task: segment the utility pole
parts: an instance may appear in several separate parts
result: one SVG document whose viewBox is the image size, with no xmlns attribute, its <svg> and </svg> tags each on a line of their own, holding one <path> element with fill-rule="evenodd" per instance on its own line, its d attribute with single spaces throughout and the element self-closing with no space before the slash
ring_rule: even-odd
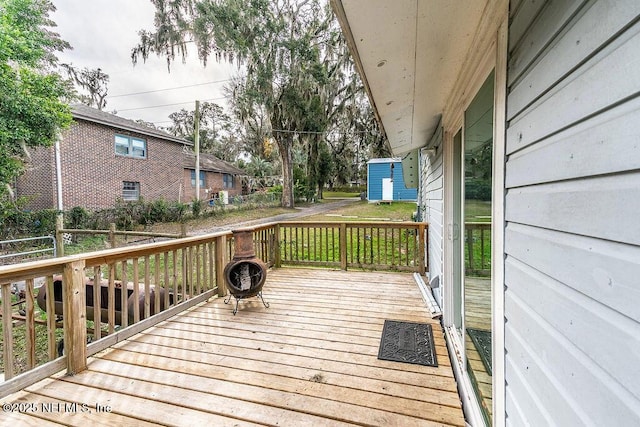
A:
<svg viewBox="0 0 640 427">
<path fill-rule="evenodd" d="M 199 137 L 199 132 L 200 110 L 200 104 L 197 99 L 195 102 L 194 127 L 194 140 L 195 162 L 195 181 L 196 197 L 196 201 L 200 202 L 200 165 L 199 160 L 200 160 Z"/>
</svg>

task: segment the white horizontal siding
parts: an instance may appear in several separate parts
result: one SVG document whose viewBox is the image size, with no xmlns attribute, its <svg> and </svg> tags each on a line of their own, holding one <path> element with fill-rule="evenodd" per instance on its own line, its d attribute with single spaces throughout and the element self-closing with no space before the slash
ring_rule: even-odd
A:
<svg viewBox="0 0 640 427">
<path fill-rule="evenodd" d="M 640 86 L 640 24 L 636 24 L 601 51 L 581 67 L 538 100 L 532 106 L 512 120 L 507 131 L 507 155 L 512 153 L 544 138 L 594 114 L 599 113 L 632 96 L 640 94 Z M 524 99 L 523 104 L 529 104 Z"/>
<path fill-rule="evenodd" d="M 600 368 L 585 352 L 563 336 L 532 309 L 527 301 L 519 298 L 513 291 L 506 295 L 505 305 L 512 313 L 507 319 L 505 331 L 506 339 L 510 342 L 509 359 L 512 363 L 512 369 L 517 370 L 539 399 L 543 408 L 551 414 L 552 423 L 547 425 L 570 426 L 603 426 L 607 425 L 626 426 L 640 426 L 640 401 L 611 377 L 602 372 Z M 589 349 L 599 344 L 592 339 Z M 597 383 L 597 387 L 589 386 Z"/>
<path fill-rule="evenodd" d="M 431 278 L 442 275 L 443 269 L 443 177 L 443 160 L 442 151 L 440 148 L 435 156 L 422 156 L 422 163 L 421 191 L 423 191 L 422 200 L 424 204 L 423 211 L 425 215 L 424 221 L 428 222 L 429 244 L 429 273 Z M 438 303 L 442 304 L 441 299 Z"/>
<path fill-rule="evenodd" d="M 627 395 L 624 400 L 629 401 L 636 411 L 636 416 L 640 416 L 640 401 L 636 396 L 640 396 L 640 384 L 635 379 L 640 377 L 640 365 L 636 363 L 640 354 L 640 324 L 612 310 L 604 304 L 566 286 L 562 283 L 511 257 L 506 261 L 505 272 L 507 285 L 510 289 L 509 296 L 517 295 L 519 301 L 525 301 L 529 309 L 546 321 L 543 326 L 552 330 L 563 340 L 571 343 L 571 351 L 581 352 L 603 371 L 602 382 L 608 384 L 611 392 L 620 397 Z M 618 410 L 624 410 L 624 405 L 617 401 L 610 404 L 614 407 L 621 406 Z M 575 390 L 576 395 L 588 393 L 582 390 Z M 610 334 L 611 330 L 618 330 L 618 333 Z M 597 344 L 593 339 L 597 336 Z"/>
<path fill-rule="evenodd" d="M 640 97 L 638 97 L 542 141 L 509 157 L 509 167 L 506 172 L 506 185 L 510 188 L 534 184 L 630 171 L 637 169 L 640 156 Z M 531 167 L 531 165 L 542 165 L 539 167 Z"/>
<path fill-rule="evenodd" d="M 512 189 L 507 191 L 505 216 L 507 221 L 530 225 L 632 244 L 640 245 L 640 222 L 637 217 L 640 212 L 640 173 L 625 173 L 625 174 L 601 176 L 568 181 L 549 183 Z"/>
<path fill-rule="evenodd" d="M 640 425 L 640 223 L 640 38 L 640 2 L 633 0 L 578 0 L 538 2 L 521 1 L 511 20 L 509 78 L 505 213 L 505 383 L 505 418 L 507 425 L 608 425 L 625 426 Z"/>
<path fill-rule="evenodd" d="M 634 19 L 640 12 L 640 1 L 627 2 L 616 0 L 589 1 L 583 16 L 578 17 L 570 24 L 562 38 L 556 43 L 550 46 L 536 62 L 512 87 L 507 108 L 507 119 L 510 120 L 530 102 L 561 79 L 566 71 L 574 68 L 590 57 L 592 53 L 608 43 L 612 34 L 616 34 L 629 24 L 630 19 Z M 560 2 L 550 4 L 547 12 L 553 12 L 553 8 L 560 8 Z M 599 20 L 599 25 L 595 27 L 591 24 L 595 20 Z M 567 13 L 576 12 L 572 7 Z M 580 2 L 575 2 L 576 7 Z M 559 17 L 554 15 L 555 20 Z M 534 2 L 538 4 L 543 2 Z"/>
<path fill-rule="evenodd" d="M 506 252 L 515 259 L 525 260 L 528 265 L 544 274 L 585 295 L 604 304 L 611 309 L 635 321 L 640 323 L 640 287 L 638 283 L 640 276 L 640 250 L 638 246 L 629 245 L 598 239 L 515 224 L 508 224 L 505 234 L 506 244 Z"/>
<path fill-rule="evenodd" d="M 566 26 L 571 17 L 588 1 L 584 0 L 571 0 L 555 1 L 525 0 L 512 19 L 509 31 L 509 43 L 510 57 L 508 67 L 508 85 L 512 85 L 531 65 L 545 48 L 551 44 L 557 36 Z"/>
</svg>

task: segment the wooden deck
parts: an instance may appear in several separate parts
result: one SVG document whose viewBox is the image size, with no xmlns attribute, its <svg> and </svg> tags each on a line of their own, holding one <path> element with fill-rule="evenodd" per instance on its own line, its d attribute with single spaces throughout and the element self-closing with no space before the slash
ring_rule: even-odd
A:
<svg viewBox="0 0 640 427">
<path fill-rule="evenodd" d="M 488 331 L 491 331 L 491 279 L 481 278 L 465 277 L 465 322 L 466 327 Z M 467 354 L 469 364 L 472 370 L 477 386 L 481 404 L 485 409 L 489 417 L 492 417 L 492 377 L 487 371 L 468 333 L 465 333 L 465 343 Z"/>
<path fill-rule="evenodd" d="M 72 377 L 61 375 L 41 382 L 6 398 L 2 402 L 23 403 L 22 413 L 4 411 L 1 423 L 44 426 L 57 423 L 69 425 L 210 425 L 229 426 L 262 425 L 314 426 L 346 424 L 396 426 L 465 425 L 441 326 L 429 317 L 411 274 L 293 269 L 270 270 L 263 294 L 271 306 L 266 310 L 257 298 L 241 302 L 238 315 L 232 316 L 232 307 L 218 297 L 186 311 L 89 359 L 88 370 Z M 430 322 L 433 326 L 439 364 L 438 368 L 377 360 L 378 347 L 384 319 Z M 109 408 L 109 412 L 97 412 L 96 404 Z"/>
</svg>

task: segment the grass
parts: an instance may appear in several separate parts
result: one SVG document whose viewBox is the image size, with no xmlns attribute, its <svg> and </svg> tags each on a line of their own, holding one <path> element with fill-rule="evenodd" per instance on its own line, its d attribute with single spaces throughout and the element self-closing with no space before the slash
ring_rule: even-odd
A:
<svg viewBox="0 0 640 427">
<path fill-rule="evenodd" d="M 326 191 L 325 191 L 323 193 L 323 197 L 326 198 L 343 198 L 360 197 L 360 193 L 358 192 L 355 193 L 351 192 Z"/>
<path fill-rule="evenodd" d="M 465 212 L 465 221 L 470 222 L 491 222 L 491 218 L 492 212 L 491 213 L 492 206 L 490 201 L 470 200 L 465 200 L 464 208 Z"/>
<path fill-rule="evenodd" d="M 338 209 L 334 210 L 330 214 L 325 213 L 304 218 L 304 221 L 369 221 L 373 220 L 388 221 L 411 221 L 413 213 L 417 210 L 417 206 L 415 202 L 396 202 L 389 204 L 381 204 L 379 205 L 365 201 L 359 201 Z"/>
</svg>

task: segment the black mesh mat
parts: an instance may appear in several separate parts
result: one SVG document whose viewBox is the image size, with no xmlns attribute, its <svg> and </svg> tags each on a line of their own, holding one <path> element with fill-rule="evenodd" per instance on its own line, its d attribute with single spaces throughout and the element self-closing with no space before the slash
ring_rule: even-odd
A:
<svg viewBox="0 0 640 427">
<path fill-rule="evenodd" d="M 434 344 L 432 328 L 430 324 L 385 320 L 377 359 L 438 367 Z"/>
<path fill-rule="evenodd" d="M 491 331 L 475 329 L 471 328 L 467 328 L 467 332 L 471 339 L 479 354 L 485 368 L 488 374 L 492 376 L 492 350 Z"/>
</svg>

